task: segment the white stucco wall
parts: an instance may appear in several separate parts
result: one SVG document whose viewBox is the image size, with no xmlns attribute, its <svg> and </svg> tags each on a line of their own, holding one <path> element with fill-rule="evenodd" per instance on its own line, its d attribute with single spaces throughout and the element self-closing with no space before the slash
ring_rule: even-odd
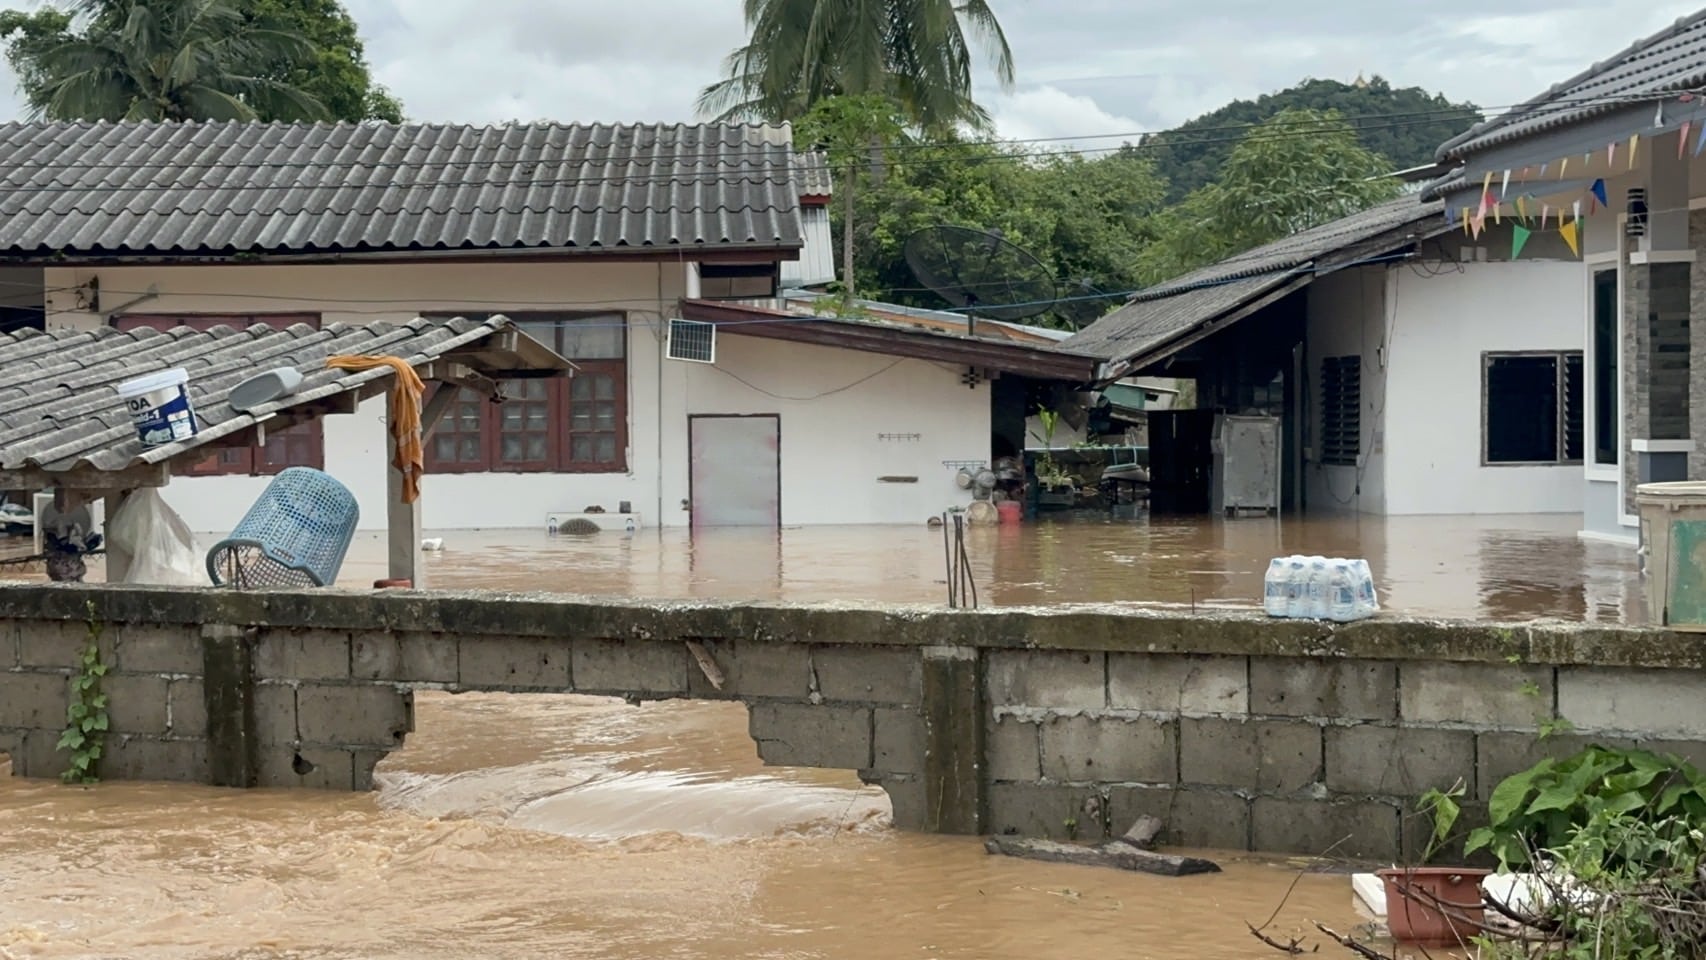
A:
<svg viewBox="0 0 1706 960">
<path fill-rule="evenodd" d="M 1580 264 L 1542 260 L 1470 264 L 1431 273 L 1396 266 L 1386 393 L 1386 501 L 1389 514 L 1435 514 L 1579 513 L 1582 508 L 1582 466 L 1481 466 L 1482 356 L 1483 351 L 1579 350 L 1583 347 Z"/>
<path fill-rule="evenodd" d="M 78 310 L 68 289 L 98 274 L 105 304 L 121 303 L 155 286 L 159 296 L 129 308 L 136 313 L 209 313 L 320 312 L 325 323 L 406 322 L 425 311 L 628 310 L 629 447 L 625 474 L 430 474 L 423 486 L 423 524 L 431 529 L 541 528 L 548 513 L 578 511 L 594 503 L 612 512 L 626 499 L 649 525 L 687 523 L 687 413 L 779 413 L 783 432 L 783 521 L 787 524 L 917 522 L 955 501 L 951 473 L 940 460 L 987 458 L 990 438 L 988 385 L 967 389 L 952 368 L 861 353 L 733 336 L 719 337 L 717 368 L 662 359 L 659 322 L 692 287 L 691 265 L 439 263 L 398 265 L 143 267 L 47 270 L 49 325 L 86 328 L 101 321 Z M 368 401 L 355 415 L 324 420 L 326 468 L 351 488 L 361 505 L 363 529 L 382 529 L 385 523 L 384 400 Z M 196 531 L 223 533 L 234 527 L 269 477 L 177 477 L 165 491 L 167 499 Z M 901 452 L 877 444 L 877 433 L 922 433 Z M 875 484 L 877 474 L 916 473 L 916 485 Z"/>
<path fill-rule="evenodd" d="M 1308 509 L 1314 512 L 1355 512 L 1379 514 L 1386 512 L 1385 493 L 1386 466 L 1382 448 L 1384 370 L 1379 349 L 1384 341 L 1388 278 L 1384 267 L 1363 267 L 1322 276 L 1308 287 L 1307 369 L 1308 383 L 1305 478 Z M 1360 462 L 1357 466 L 1329 465 L 1319 463 L 1323 358 L 1352 355 L 1361 356 Z"/>
<path fill-rule="evenodd" d="M 1362 462 L 1360 467 L 1306 465 L 1311 510 L 1424 515 L 1465 514 L 1580 513 L 1582 506 L 1582 466 L 1482 466 L 1482 353 L 1489 351 L 1582 349 L 1580 264 L 1565 261 L 1537 260 L 1448 265 L 1373 267 L 1331 274 L 1311 285 L 1308 338 L 1311 396 L 1309 411 L 1311 444 L 1318 442 L 1321 359 L 1353 353 L 1362 356 Z"/>
</svg>

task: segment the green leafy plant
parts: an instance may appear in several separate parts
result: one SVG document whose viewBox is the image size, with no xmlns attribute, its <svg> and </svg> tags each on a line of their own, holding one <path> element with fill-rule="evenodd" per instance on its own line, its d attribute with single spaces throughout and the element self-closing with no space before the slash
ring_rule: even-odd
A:
<svg viewBox="0 0 1706 960">
<path fill-rule="evenodd" d="M 1466 793 L 1466 786 L 1461 779 L 1448 790 L 1430 789 L 1420 797 L 1417 803 L 1417 812 L 1431 816 L 1432 828 L 1428 842 L 1421 859 L 1424 863 L 1429 862 L 1451 837 L 1453 829 L 1461 817 L 1461 799 Z"/>
<path fill-rule="evenodd" d="M 61 777 L 67 783 L 97 783 L 106 732 L 109 728 L 108 697 L 102 690 L 102 680 L 109 668 L 101 662 L 100 640 L 105 628 L 97 617 L 93 601 L 87 604 L 87 641 L 79 656 L 78 664 L 79 672 L 71 681 L 71 697 L 67 712 L 67 726 L 56 747 L 70 753 L 70 764 Z"/>
<path fill-rule="evenodd" d="M 1505 869 L 1529 865 L 1533 850 L 1558 850 L 1573 842 L 1586 827 L 1616 817 L 1635 818 L 1650 824 L 1668 824 L 1667 832 L 1686 831 L 1689 823 L 1706 822 L 1706 780 L 1698 770 L 1676 756 L 1594 746 L 1561 761 L 1548 758 L 1500 782 L 1489 798 L 1489 826 L 1470 831 L 1464 853 L 1489 850 Z M 1640 851 L 1622 846 L 1604 851 L 1612 868 Z"/>
<path fill-rule="evenodd" d="M 1051 455 L 1052 441 L 1060 420 L 1058 413 L 1052 410 L 1045 409 L 1038 412 L 1038 419 L 1043 428 L 1043 435 L 1039 438 L 1045 443 L 1045 448 L 1036 458 L 1034 470 L 1039 485 L 1045 490 L 1050 491 L 1075 488 L 1079 482 L 1078 477 L 1063 468 Z"/>
</svg>

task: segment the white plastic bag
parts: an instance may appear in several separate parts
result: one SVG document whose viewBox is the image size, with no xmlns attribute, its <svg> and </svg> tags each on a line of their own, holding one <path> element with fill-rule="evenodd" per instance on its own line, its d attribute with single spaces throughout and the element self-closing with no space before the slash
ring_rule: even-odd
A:
<svg viewBox="0 0 1706 960">
<path fill-rule="evenodd" d="M 131 494 L 123 505 L 107 523 L 108 552 L 128 554 L 131 561 L 122 583 L 179 586 L 207 586 L 210 582 L 201 561 L 201 554 L 187 525 L 164 501 L 156 488 L 143 488 Z"/>
</svg>

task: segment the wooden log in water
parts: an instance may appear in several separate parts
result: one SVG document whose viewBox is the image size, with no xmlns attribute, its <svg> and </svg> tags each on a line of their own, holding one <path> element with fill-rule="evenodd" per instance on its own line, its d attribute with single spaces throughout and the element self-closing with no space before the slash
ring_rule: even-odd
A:
<svg viewBox="0 0 1706 960">
<path fill-rule="evenodd" d="M 1221 872 L 1218 865 L 1206 859 L 1160 853 L 1140 849 L 1130 843 L 1118 841 L 1092 846 L 1064 843 L 1050 840 L 1007 837 L 991 837 L 986 840 L 985 847 L 988 853 L 1049 862 L 1105 867 L 1174 877 L 1206 873 Z"/>
</svg>

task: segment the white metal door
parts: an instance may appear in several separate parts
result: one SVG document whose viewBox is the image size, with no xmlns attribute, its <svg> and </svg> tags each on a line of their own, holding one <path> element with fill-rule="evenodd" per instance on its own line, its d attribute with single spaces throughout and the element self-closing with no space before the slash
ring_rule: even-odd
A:
<svg viewBox="0 0 1706 960">
<path fill-rule="evenodd" d="M 691 416 L 689 420 L 691 513 L 693 527 L 780 527 L 779 417 L 775 415 L 739 416 Z"/>
</svg>

